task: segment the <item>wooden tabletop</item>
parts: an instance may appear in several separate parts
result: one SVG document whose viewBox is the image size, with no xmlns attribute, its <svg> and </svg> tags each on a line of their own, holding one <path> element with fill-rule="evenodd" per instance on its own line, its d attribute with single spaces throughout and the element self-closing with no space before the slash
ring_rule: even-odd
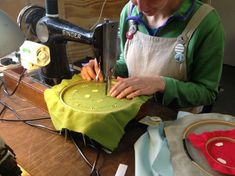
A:
<svg viewBox="0 0 235 176">
<path fill-rule="evenodd" d="M 19 164 L 28 172 L 33 176 L 88 176 L 90 172 L 90 167 L 85 162 L 70 139 L 67 139 L 62 135 L 51 133 L 49 131 L 36 128 L 23 123 L 24 122 L 6 122 L 0 121 L 0 135 L 5 141 L 15 152 Z M 120 163 L 128 165 L 126 176 L 134 176 L 134 143 L 145 130 L 135 122 L 129 126 L 127 131 L 119 145 L 118 149 L 111 154 L 108 154 L 102 151 L 98 163 L 97 168 L 102 176 L 114 176 Z M 10 97 L 6 97 L 1 91 L 0 98 L 1 100 L 8 105 L 18 113 L 22 119 L 31 119 L 49 117 L 47 113 L 29 103 L 29 101 L 14 95 Z M 81 148 L 91 163 L 95 160 L 97 151 L 89 147 L 84 146 L 81 141 Z M 4 119 L 16 119 L 15 115 L 10 110 L 6 110 L 0 117 Z M 36 123 L 42 124 L 53 129 L 53 125 L 50 119 L 48 120 L 44 120 L 33 122 Z M 0 112 L 4 106 L 0 104 Z"/>
</svg>

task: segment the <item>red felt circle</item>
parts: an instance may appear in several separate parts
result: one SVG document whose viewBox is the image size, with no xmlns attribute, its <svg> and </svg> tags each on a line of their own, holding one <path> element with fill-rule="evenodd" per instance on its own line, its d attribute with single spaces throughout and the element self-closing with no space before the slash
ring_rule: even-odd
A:
<svg viewBox="0 0 235 176">
<path fill-rule="evenodd" d="M 225 166 L 226 167 L 228 167 L 235 168 L 235 140 L 231 138 L 225 137 L 215 137 L 210 139 L 209 139 L 206 145 L 206 149 L 208 153 L 216 162 Z M 219 161 L 223 160 L 222 161 L 222 162 Z M 224 161 L 226 162 L 223 162 Z"/>
</svg>

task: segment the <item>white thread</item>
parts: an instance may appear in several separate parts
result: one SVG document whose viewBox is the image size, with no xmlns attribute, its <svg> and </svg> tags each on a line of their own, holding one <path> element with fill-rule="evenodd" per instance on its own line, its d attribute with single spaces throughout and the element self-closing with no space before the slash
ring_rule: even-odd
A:
<svg viewBox="0 0 235 176">
<path fill-rule="evenodd" d="M 90 29 L 91 30 L 98 24 L 102 16 L 103 11 L 104 9 L 105 3 L 106 5 L 107 0 L 105 0 L 102 5 L 99 17 L 98 18 L 98 19 Z"/>
<path fill-rule="evenodd" d="M 221 158 L 217 158 L 217 162 L 218 161 L 223 164 L 227 164 L 226 160 L 225 160 Z"/>
<path fill-rule="evenodd" d="M 219 142 L 214 145 L 218 147 L 219 147 L 223 146 L 223 142 Z"/>
</svg>

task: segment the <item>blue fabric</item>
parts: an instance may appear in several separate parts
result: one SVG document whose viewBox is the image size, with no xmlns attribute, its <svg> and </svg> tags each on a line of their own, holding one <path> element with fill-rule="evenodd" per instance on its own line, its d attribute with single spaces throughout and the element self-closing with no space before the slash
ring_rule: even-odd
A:
<svg viewBox="0 0 235 176">
<path fill-rule="evenodd" d="M 163 122 L 156 126 L 150 126 L 147 128 L 147 132 L 144 133 L 137 141 L 134 146 L 135 152 L 135 176 L 173 176 L 173 168 L 171 162 L 171 158 L 169 149 L 167 141 L 164 135 L 164 124 Z M 179 111 L 177 115 L 177 119 L 179 119 L 187 115 L 189 115 L 192 113 L 181 111 Z"/>
<path fill-rule="evenodd" d="M 173 170 L 170 159 L 170 151 L 169 151 L 166 139 L 165 138 L 162 146 L 157 157 L 153 163 L 153 168 L 155 172 L 160 174 L 162 176 L 172 176 L 173 174 Z"/>
<path fill-rule="evenodd" d="M 164 125 L 165 124 L 161 123 L 157 126 L 150 126 L 147 128 L 147 132 L 142 135 L 137 141 L 134 146 L 135 150 L 135 175 L 138 176 L 173 176 L 173 170 L 170 159 L 170 153 L 167 144 L 167 142 L 163 134 L 164 129 Z"/>
</svg>

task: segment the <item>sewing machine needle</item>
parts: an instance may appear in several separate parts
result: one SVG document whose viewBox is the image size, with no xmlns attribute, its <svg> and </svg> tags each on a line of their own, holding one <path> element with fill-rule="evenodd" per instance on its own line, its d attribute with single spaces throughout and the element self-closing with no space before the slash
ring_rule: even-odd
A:
<svg viewBox="0 0 235 176">
<path fill-rule="evenodd" d="M 106 81 L 105 86 L 105 95 L 109 94 L 108 93 L 108 83 Z"/>
</svg>

